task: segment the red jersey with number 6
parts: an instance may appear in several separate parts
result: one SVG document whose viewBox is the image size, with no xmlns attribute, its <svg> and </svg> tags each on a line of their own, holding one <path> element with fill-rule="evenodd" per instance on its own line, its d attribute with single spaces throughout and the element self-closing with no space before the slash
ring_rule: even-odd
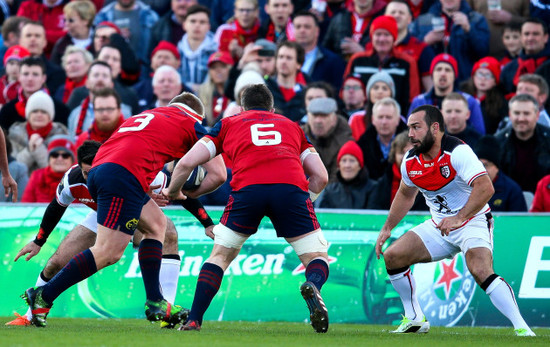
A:
<svg viewBox="0 0 550 347">
<path fill-rule="evenodd" d="M 217 154 L 224 152 L 233 162 L 233 168 L 231 184 L 232 189 L 236 191 L 246 186 L 257 184 L 271 184 L 282 183 L 295 185 L 305 191 L 309 190 L 302 164 L 300 155 L 313 146 L 306 137 L 302 129 L 294 122 L 283 116 L 271 112 L 259 110 L 250 110 L 237 115 L 225 118 L 218 122 L 207 136 L 215 144 Z"/>
<path fill-rule="evenodd" d="M 164 164 L 175 159 L 180 158 L 207 132 L 201 124 L 202 118 L 185 105 L 176 103 L 169 106 L 152 109 L 128 118 L 120 127 L 100 148 L 95 157 L 92 168 L 104 163 L 113 163 L 121 165 L 135 176 L 146 191 L 158 172 L 162 169 Z"/>
</svg>

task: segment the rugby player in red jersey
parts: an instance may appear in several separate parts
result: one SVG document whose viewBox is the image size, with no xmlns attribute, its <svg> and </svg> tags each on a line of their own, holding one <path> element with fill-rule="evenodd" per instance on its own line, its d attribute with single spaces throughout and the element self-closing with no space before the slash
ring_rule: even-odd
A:
<svg viewBox="0 0 550 347">
<path fill-rule="evenodd" d="M 495 274 L 493 267 L 493 220 L 488 202 L 495 190 L 485 168 L 468 145 L 459 139 L 446 134 L 443 116 L 439 108 L 429 105 L 423 105 L 414 109 L 408 119 L 409 138 L 414 147 L 405 156 L 401 165 L 402 181 L 390 208 L 388 217 L 378 237 L 375 248 L 378 257 L 383 254 L 386 267 L 391 283 L 400 296 L 404 306 L 405 314 L 401 323 L 394 333 L 428 333 L 430 326 L 418 302 L 415 280 L 409 266 L 415 264 L 436 261 L 446 258 L 452 258 L 459 252 L 463 252 L 469 270 L 479 286 L 488 294 L 495 307 L 511 321 L 518 336 L 535 336 L 521 316 L 512 289 L 503 278 Z M 391 235 L 391 231 L 403 218 L 411 208 L 420 189 L 430 209 L 432 218 L 413 228 L 394 242 L 383 253 L 382 246 Z"/>
<path fill-rule="evenodd" d="M 78 254 L 53 278 L 44 286 L 29 289 L 23 294 L 33 313 L 33 324 L 42 327 L 46 325 L 46 317 L 54 301 L 62 292 L 105 267 L 115 263 L 120 259 L 136 228 L 144 234 L 138 253 L 146 294 L 145 313 L 148 320 L 153 321 L 161 320 L 171 324 L 177 324 L 186 318 L 185 310 L 166 301 L 160 291 L 159 278 L 166 219 L 160 208 L 147 194 L 150 184 L 165 163 L 181 157 L 207 132 L 201 125 L 205 108 L 197 97 L 189 93 L 182 93 L 174 98 L 167 107 L 155 108 L 129 118 L 121 126 L 100 148 L 89 171 L 87 183 L 90 194 L 97 204 L 97 236 L 94 246 Z M 209 173 L 196 191 L 197 195 L 213 191 L 226 180 L 226 169 L 220 156 L 203 166 Z"/>
<path fill-rule="evenodd" d="M 310 311 L 311 324 L 317 333 L 327 332 L 329 324 L 328 313 L 320 294 L 321 287 L 325 283 L 329 273 L 327 250 L 328 246 L 316 217 L 312 201 L 327 184 L 328 174 L 319 156 L 299 126 L 286 117 L 273 113 L 273 96 L 264 84 L 246 86 L 241 97 L 242 113 L 223 119 L 179 161 L 174 171 L 169 187 L 163 190 L 163 194 L 172 199 L 182 198 L 181 188 L 192 169 L 198 165 L 214 160 L 219 153 L 225 153 L 233 163 L 232 191 L 219 224 L 214 227 L 214 246 L 211 254 L 201 269 L 198 280 L 194 299 L 188 321 L 180 330 L 200 330 L 204 313 L 220 287 L 224 272 L 239 252 L 246 239 L 256 232 L 261 219 L 266 215 L 270 218 L 279 237 L 284 237 L 294 249 L 306 269 L 306 281 L 300 289 Z"/>
<path fill-rule="evenodd" d="M 69 205 L 75 202 L 84 204 L 93 210 L 65 236 L 55 252 L 48 260 L 45 267 L 38 276 L 35 286 L 43 286 L 52 278 L 77 254 L 94 245 L 97 231 L 97 205 L 90 195 L 86 182 L 88 172 L 101 143 L 94 141 L 84 141 L 77 151 L 78 164 L 73 166 L 67 171 L 57 187 L 56 196 L 46 209 L 40 225 L 40 229 L 34 240 L 30 241 L 19 251 L 14 260 L 15 262 L 22 256 L 26 255 L 25 260 L 29 261 L 41 251 L 49 236 L 61 219 Z M 172 304 L 175 299 L 180 267 L 180 258 L 178 252 L 178 235 L 175 226 L 168 217 L 159 279 L 164 297 Z M 195 216 L 204 227 L 207 234 L 211 232 L 213 223 L 200 202 L 194 198 L 181 201 L 182 206 Z M 159 172 L 152 183 L 150 188 L 156 188 L 151 194 L 164 200 L 159 203 L 160 199 L 155 200 L 161 207 L 166 200 L 161 196 L 154 193 L 166 186 L 167 177 L 163 172 Z M 23 316 L 15 313 L 17 317 L 5 325 L 27 326 L 31 325 L 32 313 L 30 309 Z M 137 229 L 133 241 L 134 245 L 138 245 L 143 236 Z M 171 325 L 165 326 L 172 329 Z"/>
</svg>

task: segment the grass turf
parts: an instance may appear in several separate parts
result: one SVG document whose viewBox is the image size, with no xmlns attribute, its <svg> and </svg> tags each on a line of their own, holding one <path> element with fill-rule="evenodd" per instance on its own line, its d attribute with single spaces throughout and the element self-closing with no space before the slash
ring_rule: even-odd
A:
<svg viewBox="0 0 550 347">
<path fill-rule="evenodd" d="M 160 329 L 158 324 L 151 324 L 144 320 L 130 319 L 85 319 L 49 318 L 47 328 L 3 326 L 12 317 L 0 317 L 0 346 L 133 346 L 168 346 L 181 344 L 195 346 L 366 346 L 399 346 L 400 344 L 408 346 L 489 346 L 550 345 L 550 329 L 533 329 L 538 336 L 533 338 L 515 338 L 512 328 L 433 327 L 428 334 L 417 334 L 399 335 L 389 334 L 390 326 L 374 325 L 332 324 L 327 334 L 316 334 L 311 327 L 304 323 L 270 322 L 205 322 L 201 332 L 188 332 Z"/>
</svg>

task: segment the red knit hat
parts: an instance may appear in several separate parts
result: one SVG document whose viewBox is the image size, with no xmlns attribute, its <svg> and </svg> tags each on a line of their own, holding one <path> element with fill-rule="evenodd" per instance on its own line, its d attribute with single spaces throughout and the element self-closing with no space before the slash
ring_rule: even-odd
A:
<svg viewBox="0 0 550 347">
<path fill-rule="evenodd" d="M 499 61 L 493 57 L 488 56 L 482 59 L 481 59 L 474 64 L 472 71 L 472 76 L 474 75 L 476 71 L 480 68 L 485 68 L 489 70 L 490 70 L 494 77 L 496 85 L 497 83 L 498 85 L 501 70 Z"/>
<path fill-rule="evenodd" d="M 431 76 L 436 65 L 443 62 L 448 64 L 452 66 L 453 70 L 454 70 L 455 78 L 458 77 L 458 65 L 456 60 L 453 56 L 446 53 L 441 53 L 434 57 L 431 64 L 430 69 L 430 74 Z"/>
<path fill-rule="evenodd" d="M 9 60 L 14 59 L 21 61 L 20 60 L 28 56 L 30 56 L 30 52 L 24 47 L 19 45 L 14 45 L 7 49 L 6 54 L 5 52 L 3 60 L 4 66 L 5 66 Z"/>
<path fill-rule="evenodd" d="M 209 58 L 207 63 L 207 67 L 211 67 L 212 64 L 216 62 L 221 62 L 228 65 L 233 65 L 234 63 L 233 58 L 232 58 L 230 53 L 225 51 L 218 51 L 216 52 L 211 54 Z"/>
<path fill-rule="evenodd" d="M 52 153 L 53 152 L 62 150 L 68 152 L 75 160 L 75 155 L 76 149 L 75 144 L 68 139 L 68 136 L 64 135 L 57 135 L 51 138 L 47 148 L 48 150 L 48 154 Z"/>
<path fill-rule="evenodd" d="M 350 140 L 343 145 L 339 151 L 337 157 L 337 162 L 339 163 L 342 157 L 347 154 L 354 156 L 358 161 L 362 169 L 364 166 L 363 152 L 357 143 L 351 140 Z"/>
<path fill-rule="evenodd" d="M 361 89 L 363 93 L 366 93 L 366 86 L 364 82 L 358 74 L 348 74 L 343 80 L 342 87 L 339 93 L 339 97 L 342 98 L 344 86 L 346 82 L 350 79 L 352 79 L 359 82 L 360 83 L 362 87 Z"/>
<path fill-rule="evenodd" d="M 383 29 L 388 31 L 396 41 L 398 34 L 398 30 L 397 23 L 394 17 L 386 15 L 381 15 L 383 16 L 379 16 L 372 21 L 370 28 L 370 32 L 369 32 L 371 39 L 374 32 L 378 29 Z"/>
<path fill-rule="evenodd" d="M 151 53 L 151 59 L 158 51 L 162 50 L 166 50 L 170 52 L 175 56 L 177 60 L 180 60 L 181 58 L 180 54 L 176 46 L 170 42 L 165 40 L 161 40 Z"/>
<path fill-rule="evenodd" d="M 121 29 L 115 24 L 109 21 L 103 21 L 96 25 L 96 30 L 102 27 L 110 27 L 114 29 L 119 34 L 121 34 Z"/>
</svg>

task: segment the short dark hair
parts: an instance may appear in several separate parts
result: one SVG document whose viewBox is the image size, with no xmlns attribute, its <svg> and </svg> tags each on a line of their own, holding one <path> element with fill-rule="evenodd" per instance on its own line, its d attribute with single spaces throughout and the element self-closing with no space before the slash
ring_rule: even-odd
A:
<svg viewBox="0 0 550 347">
<path fill-rule="evenodd" d="M 515 32 L 521 32 L 522 23 L 513 21 L 511 21 L 504 25 L 502 33 L 503 35 L 506 30 L 507 30 Z"/>
<path fill-rule="evenodd" d="M 96 60 L 91 63 L 89 68 L 88 69 L 87 75 L 89 75 L 93 67 L 97 65 L 103 66 L 108 68 L 110 72 L 112 70 L 110 65 L 103 61 L 100 61 Z"/>
<path fill-rule="evenodd" d="M 542 26 L 543 30 L 543 34 L 548 34 L 548 27 L 546 23 L 542 20 L 540 18 L 534 17 L 529 17 L 522 23 L 522 27 L 523 29 L 523 25 L 527 23 L 538 24 Z"/>
<path fill-rule="evenodd" d="M 101 143 L 96 141 L 90 140 L 86 140 L 77 150 L 77 157 L 78 165 L 80 166 L 83 164 L 91 165 L 99 148 L 101 145 Z"/>
<path fill-rule="evenodd" d="M 388 5 L 391 3 L 397 3 L 402 4 L 406 6 L 409 13 L 414 20 L 414 15 L 411 8 L 409 3 L 407 1 L 403 0 L 393 0 L 389 2 Z"/>
<path fill-rule="evenodd" d="M 28 56 L 21 60 L 20 67 L 21 69 L 23 65 L 30 66 L 39 66 L 41 69 L 43 74 L 46 74 L 46 66 L 44 62 L 40 57 Z"/>
<path fill-rule="evenodd" d="M 28 22 L 30 20 L 26 17 L 20 16 L 11 16 L 6 19 L 2 25 L 1 33 L 4 40 L 7 40 L 8 38 L 9 33 L 15 33 L 18 38 L 19 38 L 21 29 L 24 23 Z"/>
<path fill-rule="evenodd" d="M 169 104 L 178 103 L 184 104 L 191 108 L 193 110 L 198 114 L 204 117 L 205 110 L 202 102 L 198 97 L 193 94 L 189 92 L 182 92 L 182 93 L 174 97 L 169 103 Z"/>
<path fill-rule="evenodd" d="M 121 106 L 121 100 L 119 95 L 114 88 L 102 88 L 94 92 L 94 95 L 92 103 L 95 107 L 95 100 L 99 97 L 101 98 L 114 97 L 116 100 L 117 107 L 120 108 Z"/>
<path fill-rule="evenodd" d="M 241 94 L 241 104 L 242 108 L 246 111 L 253 109 L 262 109 L 270 111 L 274 108 L 274 103 L 273 96 L 271 92 L 265 84 L 253 84 L 251 85 L 247 85 L 243 90 Z"/>
<path fill-rule="evenodd" d="M 445 132 L 445 127 L 444 120 L 443 116 L 441 112 L 437 107 L 430 105 L 423 105 L 415 108 L 410 114 L 416 113 L 424 110 L 424 119 L 429 128 L 433 123 L 438 123 L 441 132 Z"/>
<path fill-rule="evenodd" d="M 509 109 L 511 109 L 512 104 L 516 102 L 530 102 L 534 105 L 536 113 L 539 113 L 539 109 L 540 110 L 538 101 L 532 96 L 529 94 L 517 94 L 509 100 L 508 105 Z"/>
<path fill-rule="evenodd" d="M 304 62 L 305 58 L 305 52 L 303 47 L 294 41 L 290 41 L 286 40 L 281 42 L 277 45 L 276 55 L 275 56 L 277 57 L 279 50 L 283 47 L 285 47 L 293 49 L 296 51 L 296 57 L 297 61 L 301 66 Z"/>
<path fill-rule="evenodd" d="M 310 89 L 323 89 L 328 97 L 334 99 L 335 97 L 335 92 L 333 87 L 329 83 L 322 81 L 317 81 L 309 83 L 308 83 L 304 91 L 304 100 L 307 93 Z"/>
<path fill-rule="evenodd" d="M 296 13 L 293 17 L 293 19 L 296 19 L 298 17 L 308 17 L 312 18 L 315 24 L 319 29 L 320 25 L 318 18 L 312 12 L 305 10 L 300 10 L 300 11 Z"/>
<path fill-rule="evenodd" d="M 545 79 L 541 76 L 537 74 L 524 74 L 520 76 L 518 83 L 519 85 L 519 82 L 523 82 L 530 83 L 536 85 L 539 89 L 539 94 L 545 94 L 548 96 L 549 92 L 549 88 L 548 84 Z"/>
<path fill-rule="evenodd" d="M 210 21 L 210 13 L 211 13 L 209 8 L 202 5 L 196 4 L 189 7 L 185 16 L 184 20 L 186 20 L 188 16 L 198 13 L 205 13 L 209 19 Z"/>
<path fill-rule="evenodd" d="M 109 48 L 116 49 L 121 54 L 121 58 L 124 58 L 122 57 L 122 53 L 121 48 L 111 43 L 110 43 L 102 46 L 97 53 L 97 55 L 99 55 L 101 51 L 105 48 Z"/>
</svg>

